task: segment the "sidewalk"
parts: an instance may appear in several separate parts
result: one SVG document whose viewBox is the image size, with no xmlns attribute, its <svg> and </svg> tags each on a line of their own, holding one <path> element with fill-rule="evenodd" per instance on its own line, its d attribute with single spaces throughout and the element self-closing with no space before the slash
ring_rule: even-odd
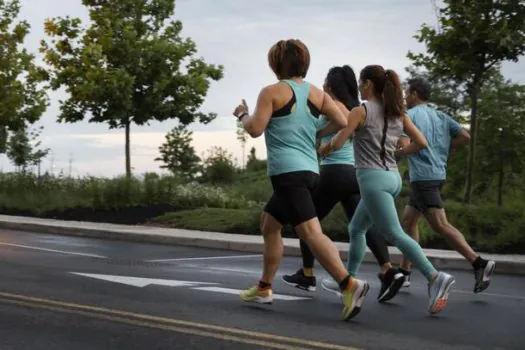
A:
<svg viewBox="0 0 525 350">
<path fill-rule="evenodd" d="M 262 236 L 232 234 L 152 227 L 148 226 L 137 226 L 87 222 L 67 221 L 0 215 L 0 228 L 31 232 L 120 240 L 148 243 L 191 246 L 257 253 L 262 253 L 263 241 Z M 424 249 L 425 253 L 437 268 L 451 269 L 472 270 L 471 265 L 455 251 L 428 249 Z M 520 275 L 525 275 L 525 255 L 507 255 L 481 254 L 485 257 L 496 261 L 496 274 L 500 273 Z M 284 238 L 284 255 L 300 257 L 299 239 Z M 396 247 L 389 247 L 391 258 L 394 263 L 399 263 L 402 255 Z M 342 258 L 346 260 L 348 249 L 348 244 L 343 242 L 336 242 Z M 365 262 L 375 263 L 375 259 L 367 247 Z"/>
</svg>

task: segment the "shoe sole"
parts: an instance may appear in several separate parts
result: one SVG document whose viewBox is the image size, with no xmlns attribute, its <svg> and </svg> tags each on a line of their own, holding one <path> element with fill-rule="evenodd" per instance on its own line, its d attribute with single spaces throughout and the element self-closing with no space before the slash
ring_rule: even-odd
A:
<svg viewBox="0 0 525 350">
<path fill-rule="evenodd" d="M 284 279 L 284 276 L 281 276 L 281 280 L 286 284 L 292 287 L 294 287 L 301 290 L 311 292 L 315 292 L 316 290 L 316 286 L 308 286 L 308 287 L 298 284 L 289 282 Z"/>
<path fill-rule="evenodd" d="M 246 302 L 256 303 L 260 304 L 269 305 L 273 303 L 273 298 L 269 296 L 267 297 L 263 297 L 257 296 L 257 297 L 250 299 L 246 299 L 241 297 L 241 301 L 242 300 Z"/>
<path fill-rule="evenodd" d="M 387 288 L 383 294 L 378 297 L 378 302 L 382 303 L 387 301 L 390 300 L 395 297 L 403 285 L 405 281 L 404 277 L 402 274 L 398 274 L 401 275 L 396 278 L 394 276 L 394 280 L 391 285 Z"/>
<path fill-rule="evenodd" d="M 348 316 L 344 317 L 344 309 L 343 312 L 343 321 L 347 321 L 357 316 L 360 312 L 366 296 L 370 288 L 368 283 L 364 281 L 364 285 L 363 288 L 359 294 L 359 296 L 353 302 L 355 305 L 353 309 L 349 314 Z M 356 295 L 357 293 L 359 291 L 356 291 Z M 355 293 L 354 296 L 355 298 Z"/>
<path fill-rule="evenodd" d="M 496 263 L 493 261 L 491 261 L 491 265 L 489 270 L 487 274 L 484 270 L 483 279 L 481 282 L 481 284 L 477 284 L 474 291 L 475 294 L 482 292 L 488 288 L 491 282 L 491 278 L 493 273 L 495 269 Z"/>
<path fill-rule="evenodd" d="M 342 297 L 342 294 L 339 289 L 337 290 L 332 289 L 326 286 L 322 283 L 321 282 L 321 287 L 325 290 L 334 294 L 338 296 L 338 297 Z"/>
<path fill-rule="evenodd" d="M 436 314 L 440 312 L 447 306 L 449 294 L 452 287 L 455 283 L 455 279 L 452 278 L 450 282 L 446 285 L 441 293 L 441 297 L 438 297 L 429 311 L 432 314 Z"/>
</svg>

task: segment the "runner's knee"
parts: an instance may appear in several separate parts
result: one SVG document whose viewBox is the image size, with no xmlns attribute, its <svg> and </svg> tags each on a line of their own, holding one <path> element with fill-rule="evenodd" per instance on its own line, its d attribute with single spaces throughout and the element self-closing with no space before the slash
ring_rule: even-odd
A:
<svg viewBox="0 0 525 350">
<path fill-rule="evenodd" d="M 347 226 L 350 237 L 351 240 L 355 240 L 357 238 L 366 234 L 366 229 L 363 228 L 358 226 L 359 225 L 354 224 L 353 225 L 351 221 Z"/>
<path fill-rule="evenodd" d="M 320 224 L 317 218 L 313 218 L 302 223 L 296 226 L 295 229 L 300 239 L 304 240 L 306 242 L 310 242 L 315 236 L 323 234 Z"/>
<path fill-rule="evenodd" d="M 260 220 L 260 229 L 262 233 L 264 236 L 273 235 L 280 235 L 281 233 L 282 227 L 280 223 L 268 213 L 263 212 L 261 215 Z"/>
<path fill-rule="evenodd" d="M 445 213 L 443 209 L 439 208 L 429 208 L 426 214 L 427 219 L 429 223 L 433 230 L 440 232 L 445 232 L 449 226 L 450 225 L 448 221 Z"/>
</svg>

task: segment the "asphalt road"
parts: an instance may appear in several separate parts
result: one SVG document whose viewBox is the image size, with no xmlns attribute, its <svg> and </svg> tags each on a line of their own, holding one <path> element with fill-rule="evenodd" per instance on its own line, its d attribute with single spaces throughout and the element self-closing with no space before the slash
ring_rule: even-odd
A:
<svg viewBox="0 0 525 350">
<path fill-rule="evenodd" d="M 241 301 L 237 292 L 255 283 L 260 276 L 261 257 L 253 254 L 195 248 L 153 245 L 16 232 L 0 231 L 0 349 L 149 349 L 357 349 L 525 349 L 525 278 L 497 274 L 497 266 L 491 287 L 483 294 L 472 294 L 473 277 L 469 272 L 451 271 L 457 279 L 448 308 L 435 317 L 427 314 L 426 282 L 418 272 L 413 275 L 412 284 L 387 304 L 377 304 L 376 299 L 379 285 L 376 266 L 369 264 L 362 265 L 361 276 L 370 282 L 371 288 L 360 315 L 350 322 L 339 321 L 341 305 L 337 297 L 319 287 L 315 293 L 304 292 L 286 285 L 280 281 L 280 274 L 294 272 L 301 262 L 295 258 L 284 258 L 274 288 L 275 304 L 267 306 L 249 304 Z M 328 274 L 317 268 L 318 282 Z"/>
</svg>

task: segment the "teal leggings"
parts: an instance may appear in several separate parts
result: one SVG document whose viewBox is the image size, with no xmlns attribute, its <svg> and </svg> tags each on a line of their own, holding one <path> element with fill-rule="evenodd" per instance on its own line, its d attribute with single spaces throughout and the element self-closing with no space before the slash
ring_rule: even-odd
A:
<svg viewBox="0 0 525 350">
<path fill-rule="evenodd" d="M 357 169 L 357 176 L 361 194 L 361 198 L 354 215 L 348 227 L 350 238 L 348 261 L 348 271 L 352 276 L 356 276 L 360 265 L 365 255 L 366 243 L 365 233 L 373 224 L 388 241 L 394 245 L 429 279 L 433 273 L 437 272 L 425 255 L 417 242 L 405 233 L 400 223 L 394 200 L 401 191 L 402 184 L 400 174 L 396 171 L 389 171 L 378 169 Z"/>
</svg>

